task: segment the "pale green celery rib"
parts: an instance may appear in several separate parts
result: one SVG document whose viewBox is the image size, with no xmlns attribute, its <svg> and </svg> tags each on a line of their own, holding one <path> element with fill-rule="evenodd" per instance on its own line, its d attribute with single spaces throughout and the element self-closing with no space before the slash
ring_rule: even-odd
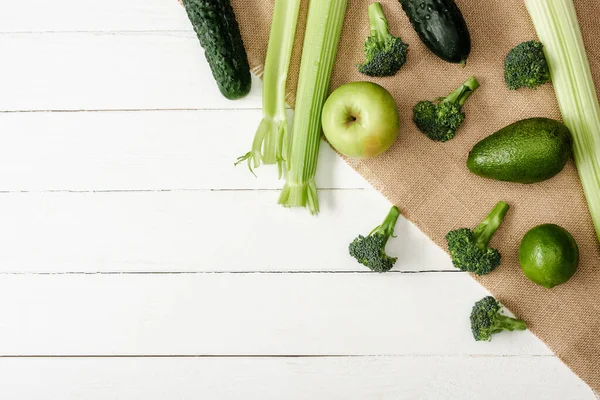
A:
<svg viewBox="0 0 600 400">
<path fill-rule="evenodd" d="M 286 162 L 287 172 L 286 181 L 278 202 L 285 207 L 306 207 L 312 215 L 319 212 L 318 196 L 314 180 L 321 136 L 321 113 L 328 91 L 348 1 L 344 0 L 310 0 L 298 84 L 296 103 L 291 139 Z"/>
<path fill-rule="evenodd" d="M 550 69 L 551 77 L 564 123 L 571 131 L 573 140 L 574 157 L 598 239 L 600 240 L 600 108 L 578 22 L 573 0 L 524 0 L 540 40 L 544 46 L 544 50 Z"/>
<path fill-rule="evenodd" d="M 237 160 L 236 164 L 247 161 L 249 169 L 257 168 L 262 164 L 277 164 L 280 178 L 282 171 L 282 165 L 284 161 L 283 151 L 288 134 L 288 125 L 286 113 L 285 92 L 290 61 L 292 53 L 296 28 L 301 0 L 276 0 L 274 7 L 270 35 L 264 69 L 262 94 L 263 98 L 263 118 L 256 132 L 252 146 L 252 150 Z"/>
</svg>

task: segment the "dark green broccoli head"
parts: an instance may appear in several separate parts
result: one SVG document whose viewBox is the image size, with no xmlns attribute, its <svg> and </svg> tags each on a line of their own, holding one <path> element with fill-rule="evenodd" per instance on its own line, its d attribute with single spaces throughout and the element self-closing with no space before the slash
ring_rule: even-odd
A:
<svg viewBox="0 0 600 400">
<path fill-rule="evenodd" d="M 461 110 L 468 97 L 480 86 L 475 78 L 471 77 L 462 85 L 451 93 L 446 97 L 433 101 L 421 101 L 414 106 L 413 111 L 413 120 L 418 129 L 427 135 L 432 140 L 444 142 L 451 139 L 455 136 L 458 129 L 465 119 L 465 113 Z"/>
<path fill-rule="evenodd" d="M 393 205 L 383 223 L 374 229 L 366 236 L 360 235 L 351 242 L 349 246 L 349 254 L 360 263 L 366 266 L 375 272 L 387 272 L 392 268 L 397 260 L 397 257 L 391 257 L 386 254 L 385 249 L 388 239 L 394 235 L 394 227 L 400 214 L 399 209 Z"/>
<path fill-rule="evenodd" d="M 372 77 L 382 77 L 395 75 L 398 71 L 406 62 L 408 50 L 408 45 L 401 40 L 401 38 L 394 36 L 389 33 L 388 24 L 384 14 L 380 3 L 372 3 L 368 8 L 370 24 L 370 36 L 365 40 L 364 51 L 366 59 L 365 63 L 359 66 L 359 72 Z"/>
<path fill-rule="evenodd" d="M 525 87 L 534 89 L 546 83 L 550 82 L 550 71 L 543 50 L 543 46 L 540 42 L 534 41 L 528 41 L 518 45 L 511 50 L 506 57 L 504 67 L 505 80 L 509 89 L 514 90 Z"/>
<path fill-rule="evenodd" d="M 382 77 L 395 75 L 400 68 L 405 64 L 408 51 L 408 45 L 402 41 L 399 37 L 388 35 L 383 43 L 371 36 L 367 38 L 364 49 L 366 57 L 366 62 L 359 67 L 359 72 L 372 77 Z"/>
<path fill-rule="evenodd" d="M 449 252 L 454 266 L 460 270 L 470 272 L 479 275 L 485 275 L 491 272 L 500 264 L 501 256 L 498 250 L 488 247 L 488 243 L 502 222 L 509 208 L 507 203 L 499 201 L 490 213 L 475 229 L 463 228 L 450 231 L 446 236 Z"/>
<path fill-rule="evenodd" d="M 516 330 L 526 330 L 526 322 L 500 314 L 501 306 L 494 297 L 488 296 L 474 303 L 470 317 L 472 333 L 476 341 L 482 341 L 491 340 L 492 335 L 507 330 L 511 331 Z"/>
<path fill-rule="evenodd" d="M 350 255 L 356 259 L 360 263 L 366 266 L 375 272 L 386 272 L 392 269 L 398 257 L 390 257 L 385 252 L 385 248 L 388 238 L 381 234 L 374 234 L 366 237 L 359 235 L 349 246 Z"/>
<path fill-rule="evenodd" d="M 460 270 L 474 273 L 478 275 L 485 275 L 491 272 L 500 264 L 501 256 L 497 249 L 486 247 L 482 249 L 478 245 L 472 230 L 467 228 L 463 228 L 451 231 L 445 236 L 448 243 L 448 247 L 452 260 L 454 266 Z"/>
<path fill-rule="evenodd" d="M 461 111 L 461 107 L 455 103 L 443 102 L 436 103 L 429 101 L 421 101 L 414 106 L 413 113 L 413 120 L 420 131 L 424 133 L 432 140 L 444 142 L 451 139 L 456 135 L 456 131 L 465 119 L 465 114 Z"/>
</svg>

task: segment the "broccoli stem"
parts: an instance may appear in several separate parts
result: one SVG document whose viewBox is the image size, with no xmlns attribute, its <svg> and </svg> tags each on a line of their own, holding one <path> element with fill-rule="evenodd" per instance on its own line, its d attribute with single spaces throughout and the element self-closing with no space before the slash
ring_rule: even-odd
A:
<svg viewBox="0 0 600 400">
<path fill-rule="evenodd" d="M 385 17 L 381 3 L 376 2 L 369 5 L 368 10 L 369 19 L 370 25 L 370 36 L 376 39 L 379 43 L 383 44 L 389 34 L 389 31 L 387 19 Z"/>
<path fill-rule="evenodd" d="M 475 77 L 470 77 L 459 87 L 452 92 L 445 98 L 441 101 L 446 102 L 451 102 L 462 106 L 474 91 L 480 86 L 478 82 Z"/>
<path fill-rule="evenodd" d="M 396 206 L 392 206 L 389 212 L 384 220 L 382 224 L 372 230 L 369 234 L 369 236 L 375 234 L 380 234 L 388 238 L 394 235 L 394 228 L 398 218 L 400 215 L 400 211 Z"/>
<path fill-rule="evenodd" d="M 494 321 L 494 327 L 493 332 L 498 333 L 504 330 L 514 331 L 515 330 L 524 330 L 528 328 L 525 322 L 519 319 L 512 318 L 501 314 L 496 314 Z"/>
<path fill-rule="evenodd" d="M 499 201 L 489 214 L 473 231 L 473 233 L 476 245 L 478 247 L 484 252 L 488 244 L 495 232 L 499 227 L 503 220 L 509 208 L 508 204 L 502 201 Z"/>
</svg>

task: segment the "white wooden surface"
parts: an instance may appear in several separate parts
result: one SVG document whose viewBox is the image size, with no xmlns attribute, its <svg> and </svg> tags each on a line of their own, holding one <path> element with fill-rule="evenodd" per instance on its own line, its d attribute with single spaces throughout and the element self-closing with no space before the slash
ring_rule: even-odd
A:
<svg viewBox="0 0 600 400">
<path fill-rule="evenodd" d="M 461 399 L 594 399 L 592 391 L 529 332 L 499 335 L 490 343 L 475 343 L 470 336 L 468 318 L 471 304 L 487 293 L 468 276 L 453 269 L 446 254 L 403 218 L 389 252 L 400 257 L 394 272 L 383 275 L 369 273 L 346 255 L 346 244 L 358 233 L 366 232 L 386 214 L 389 203 L 323 145 L 318 177 L 323 213 L 314 219 L 302 210 L 284 210 L 275 204 L 280 184 L 272 171 L 260 170 L 257 180 L 242 167 L 232 168 L 233 159 L 247 150 L 260 117 L 260 82 L 255 79 L 251 95 L 234 103 L 220 97 L 184 12 L 174 0 L 33 0 L 28 2 L 8 1 L 0 3 L 0 222 L 0 398 L 5 399 Z"/>
</svg>

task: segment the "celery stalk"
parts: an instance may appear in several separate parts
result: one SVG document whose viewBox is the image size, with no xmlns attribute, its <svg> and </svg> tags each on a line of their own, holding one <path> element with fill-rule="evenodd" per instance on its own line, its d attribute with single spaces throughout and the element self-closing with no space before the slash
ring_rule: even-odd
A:
<svg viewBox="0 0 600 400">
<path fill-rule="evenodd" d="M 290 145 L 288 149 L 286 182 L 279 198 L 279 204 L 288 207 L 298 206 L 307 207 L 311 214 L 319 213 L 318 195 L 314 180 L 321 137 L 321 112 L 328 92 L 331 75 L 341 33 L 348 0 L 310 0 L 299 77 L 294 118 Z"/>
<path fill-rule="evenodd" d="M 525 4 L 531 17 L 539 38 L 542 43 L 550 69 L 551 77 L 564 123 L 570 129 L 573 139 L 574 157 L 597 235 L 600 241 L 600 108 L 578 22 L 573 0 L 525 0 Z"/>
<path fill-rule="evenodd" d="M 261 162 L 265 164 L 277 164 L 280 178 L 282 173 L 283 153 L 283 147 L 288 135 L 288 124 L 286 114 L 285 91 L 288 72 L 293 46 L 301 0 L 276 0 L 273 12 L 270 35 L 264 69 L 262 94 L 263 106 L 263 118 L 258 127 L 252 146 L 252 150 L 237 160 L 236 165 L 246 160 L 250 171 L 260 166 Z"/>
</svg>

